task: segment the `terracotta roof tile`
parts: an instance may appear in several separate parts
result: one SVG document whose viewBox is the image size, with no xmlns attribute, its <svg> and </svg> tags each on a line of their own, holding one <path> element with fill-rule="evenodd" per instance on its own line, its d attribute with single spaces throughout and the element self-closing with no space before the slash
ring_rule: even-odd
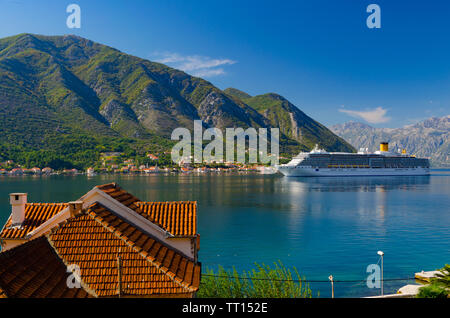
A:
<svg viewBox="0 0 450 318">
<path fill-rule="evenodd" d="M 104 192 L 157 225 L 173 235 L 180 237 L 192 237 L 197 235 L 196 221 L 197 221 L 197 202 L 143 202 L 131 194 L 124 190 L 117 183 L 112 183 L 99 186 L 96 187 Z"/>
<path fill-rule="evenodd" d="M 11 229 L 11 218 L 9 218 L 1 233 L 0 234 L 0 238 L 7 239 L 23 239 L 29 233 L 38 227 L 58 213 L 65 209 L 69 205 L 62 203 L 32 203 L 26 204 L 25 213 L 25 220 L 20 228 L 15 227 Z"/>
<path fill-rule="evenodd" d="M 49 235 L 49 239 L 57 252 L 66 264 L 77 264 L 81 269 L 82 281 L 100 297 L 109 297 L 118 295 L 118 254 L 121 258 L 122 294 L 135 296 L 156 295 L 185 295 L 197 291 L 199 286 L 199 280 L 195 275 L 200 273 L 200 264 L 196 264 L 185 256 L 154 238 L 122 220 L 112 212 L 98 203 L 89 208 L 86 214 L 70 219 Z M 186 267 L 194 269 L 186 271 L 185 268 L 179 268 L 178 263 Z"/>
<path fill-rule="evenodd" d="M 50 245 L 45 237 L 41 237 L 0 254 L 0 298 L 4 297 L 21 298 L 61 298 L 69 297 L 82 298 L 91 297 L 83 288 L 67 288 L 67 282 L 68 274 L 65 266 Z"/>
<path fill-rule="evenodd" d="M 140 209 L 140 214 L 170 233 L 175 236 L 182 237 L 192 237 L 197 235 L 196 221 L 197 215 L 197 202 L 136 202 L 136 204 Z"/>
</svg>

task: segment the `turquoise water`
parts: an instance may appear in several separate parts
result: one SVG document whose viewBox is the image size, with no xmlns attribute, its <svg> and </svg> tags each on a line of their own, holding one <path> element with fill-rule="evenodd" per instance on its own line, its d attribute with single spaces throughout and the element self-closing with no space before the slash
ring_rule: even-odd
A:
<svg viewBox="0 0 450 318">
<path fill-rule="evenodd" d="M 270 264 L 279 260 L 288 266 L 294 266 L 309 280 L 326 280 L 331 273 L 338 280 L 366 280 L 366 267 L 379 261 L 378 250 L 384 250 L 384 275 L 386 279 L 412 277 L 414 273 L 423 270 L 433 270 L 450 262 L 450 171 L 441 170 L 428 177 L 320 178 L 285 178 L 281 176 L 255 175 L 212 175 L 98 176 L 90 178 L 85 176 L 65 177 L 61 176 L 41 177 L 0 177 L 0 223 L 4 224 L 10 212 L 8 194 L 12 192 L 29 192 L 29 202 L 67 202 L 78 198 L 96 185 L 114 181 L 141 199 L 150 201 L 194 200 L 199 204 L 198 226 L 201 237 L 200 259 L 205 267 L 216 268 L 219 264 L 227 268 L 234 266 L 239 270 L 252 268 L 255 262 Z M 381 292 L 376 289 L 369 289 L 365 282 L 335 283 L 336 297 L 347 297 L 375 295 Z M 314 292 L 322 297 L 330 297 L 330 283 L 310 283 Z M 394 292 L 400 287 L 413 281 L 394 281 L 385 283 L 385 293 Z"/>
</svg>

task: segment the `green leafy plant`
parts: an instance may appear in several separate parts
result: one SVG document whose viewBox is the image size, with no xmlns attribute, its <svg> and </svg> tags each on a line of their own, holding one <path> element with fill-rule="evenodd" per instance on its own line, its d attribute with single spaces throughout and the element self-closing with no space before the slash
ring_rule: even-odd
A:
<svg viewBox="0 0 450 318">
<path fill-rule="evenodd" d="M 416 298 L 447 298 L 447 291 L 445 291 L 442 287 L 435 284 L 430 284 L 420 288 L 419 293 Z"/>
<path fill-rule="evenodd" d="M 232 270 L 225 270 L 221 265 L 215 273 L 212 269 L 207 269 L 206 273 L 202 275 L 202 279 L 200 289 L 197 296 L 201 298 L 312 298 L 312 293 L 308 284 L 304 284 L 303 280 L 295 267 L 292 270 L 287 268 L 280 262 L 274 263 L 274 267 L 262 264 L 263 265 L 255 264 L 256 268 L 249 271 L 243 271 L 240 275 L 234 267 Z"/>
<path fill-rule="evenodd" d="M 436 276 L 436 277 L 431 279 L 430 284 L 420 288 L 419 293 L 417 296 L 419 298 L 450 298 L 450 265 L 446 264 L 440 271 Z"/>
</svg>

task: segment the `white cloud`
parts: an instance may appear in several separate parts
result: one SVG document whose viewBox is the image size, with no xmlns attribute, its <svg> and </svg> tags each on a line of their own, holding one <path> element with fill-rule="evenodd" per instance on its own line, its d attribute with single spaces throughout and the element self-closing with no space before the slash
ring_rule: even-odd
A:
<svg viewBox="0 0 450 318">
<path fill-rule="evenodd" d="M 377 108 L 371 110 L 361 111 L 349 110 L 343 109 L 339 109 L 340 112 L 345 113 L 353 117 L 362 119 L 369 123 L 373 124 L 377 124 L 389 122 L 391 118 L 387 116 L 386 117 L 387 111 L 387 110 L 381 107 L 377 107 Z"/>
<path fill-rule="evenodd" d="M 201 69 L 192 73 L 192 75 L 196 76 L 197 77 L 210 77 L 222 75 L 226 74 L 226 73 L 223 68 L 219 68 L 217 69 Z"/>
<path fill-rule="evenodd" d="M 202 77 L 210 77 L 222 75 L 227 74 L 223 68 L 223 66 L 235 64 L 237 62 L 230 59 L 217 59 L 205 56 L 196 55 L 186 56 L 181 55 L 177 53 L 170 53 L 167 52 L 163 53 L 155 53 L 156 62 L 162 63 L 189 73 L 195 76 Z"/>
</svg>

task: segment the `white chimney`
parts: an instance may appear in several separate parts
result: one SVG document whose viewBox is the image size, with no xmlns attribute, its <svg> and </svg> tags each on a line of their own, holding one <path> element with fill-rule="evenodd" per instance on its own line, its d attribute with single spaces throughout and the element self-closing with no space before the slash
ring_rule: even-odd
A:
<svg viewBox="0 0 450 318">
<path fill-rule="evenodd" d="M 10 195 L 10 203 L 12 206 L 12 212 L 11 216 L 12 220 L 12 226 L 18 226 L 22 225 L 25 219 L 25 208 L 27 201 L 27 194 L 25 193 L 13 193 L 11 194 Z"/>
</svg>

